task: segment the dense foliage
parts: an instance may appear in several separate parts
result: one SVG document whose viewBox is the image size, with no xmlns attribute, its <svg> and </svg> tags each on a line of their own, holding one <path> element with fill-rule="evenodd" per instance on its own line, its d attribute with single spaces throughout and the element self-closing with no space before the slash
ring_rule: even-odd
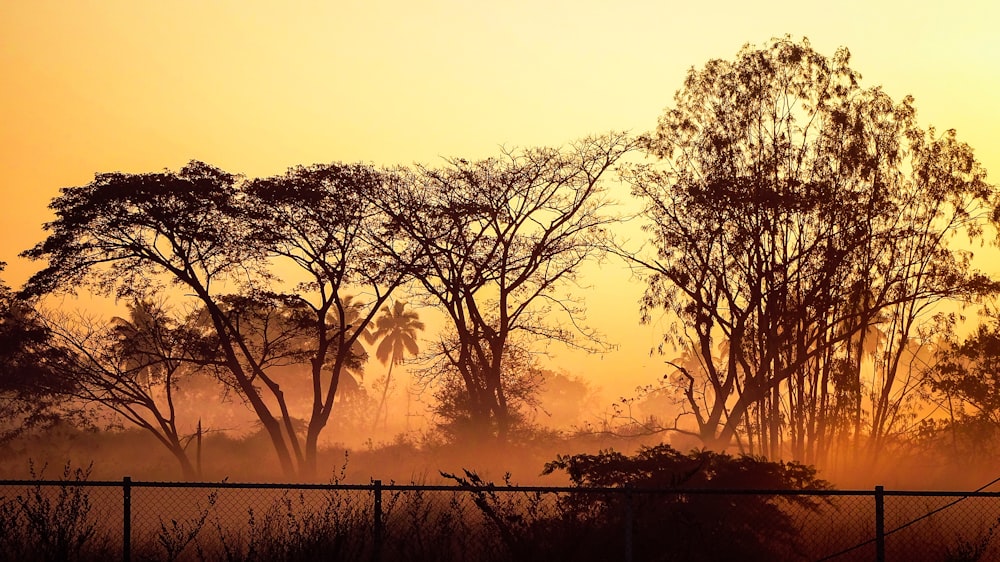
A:
<svg viewBox="0 0 1000 562">
<path fill-rule="evenodd" d="M 0 444 L 27 429 L 49 425 L 60 418 L 57 406 L 60 396 L 75 389 L 76 382 L 59 376 L 58 369 L 66 362 L 64 352 L 51 344 L 51 334 L 31 303 L 18 297 L 6 284 L 0 281 Z M 5 265 L 0 261 L 0 273 Z"/>
<path fill-rule="evenodd" d="M 747 456 L 735 457 L 703 450 L 682 454 L 666 445 L 643 448 L 632 457 L 610 450 L 595 454 L 579 454 L 557 458 L 546 465 L 545 472 L 567 471 L 575 488 L 573 492 L 559 495 L 552 506 L 538 493 L 523 506 L 469 470 L 463 476 L 445 475 L 472 491 L 476 506 L 495 529 L 511 556 L 519 560 L 605 560 L 618 558 L 629 549 L 636 560 L 778 560 L 802 558 L 800 527 L 802 516 L 823 506 L 822 497 L 794 492 L 828 490 L 829 484 L 817 478 L 815 469 L 793 463 L 777 463 Z M 762 493 L 740 494 L 747 489 L 772 491 Z"/>
<path fill-rule="evenodd" d="M 739 494 L 738 490 L 825 490 L 830 485 L 819 478 L 814 468 L 795 463 L 773 462 L 745 455 L 735 456 L 705 450 L 680 453 L 668 445 L 642 448 L 632 456 L 609 450 L 598 453 L 562 456 L 546 465 L 545 472 L 565 471 L 575 486 L 582 488 L 628 488 L 635 491 L 632 495 L 571 494 L 562 499 L 563 506 L 573 519 L 605 521 L 596 533 L 611 541 L 620 530 L 618 522 L 626 510 L 634 522 L 638 559 L 653 559 L 664 556 L 686 560 L 772 560 L 786 558 L 797 549 L 799 537 L 796 516 L 800 510 L 816 510 L 823 502 L 814 496 L 798 495 Z"/>
</svg>

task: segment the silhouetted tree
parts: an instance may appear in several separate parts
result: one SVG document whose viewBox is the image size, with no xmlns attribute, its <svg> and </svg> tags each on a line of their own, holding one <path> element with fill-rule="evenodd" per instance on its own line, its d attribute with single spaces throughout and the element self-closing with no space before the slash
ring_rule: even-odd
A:
<svg viewBox="0 0 1000 562">
<path fill-rule="evenodd" d="M 973 408 L 972 412 L 967 413 L 970 417 L 980 419 L 1000 428 L 1000 326 L 984 324 L 961 342 L 954 341 L 939 350 L 937 360 L 927 371 L 928 376 L 926 380 L 929 387 L 949 400 Z M 966 413 L 964 407 L 961 412 Z"/>
<path fill-rule="evenodd" d="M 408 279 L 410 256 L 404 247 L 396 245 L 390 253 L 383 247 L 387 217 L 378 201 L 382 185 L 392 178 L 366 164 L 335 164 L 292 167 L 285 175 L 250 182 L 247 188 L 246 219 L 252 223 L 251 233 L 255 250 L 275 259 L 275 267 L 293 266 L 294 289 L 284 295 L 309 313 L 308 322 L 310 342 L 307 347 L 311 369 L 312 401 L 301 462 L 308 476 L 315 471 L 318 436 L 329 421 L 341 381 L 363 351 L 360 344 L 377 314 L 397 287 Z M 301 455 L 297 439 L 291 439 L 297 455 Z M 327 369 L 332 374 L 328 380 L 323 377 Z"/>
<path fill-rule="evenodd" d="M 434 387 L 435 402 L 433 408 L 437 428 L 446 439 L 453 442 L 473 442 L 478 438 L 482 438 L 483 428 L 481 420 L 477 419 L 467 386 L 458 370 L 448 357 L 454 355 L 455 351 L 442 348 L 432 363 L 416 371 L 416 376 Z M 530 350 L 511 339 L 507 343 L 501 363 L 500 387 L 505 397 L 507 409 L 507 436 L 522 435 L 531 429 L 531 413 L 540 407 L 539 392 L 543 385 L 545 373 Z M 441 339 L 437 345 L 458 347 L 456 341 Z M 478 375 L 486 370 L 478 367 L 470 370 Z"/>
<path fill-rule="evenodd" d="M 948 245 L 953 234 L 963 231 L 976 238 L 995 197 L 969 147 L 957 141 L 952 130 L 942 136 L 916 127 L 911 97 L 897 104 L 878 88 L 861 89 L 845 48 L 829 59 L 813 50 L 807 41 L 795 42 L 785 37 L 760 48 L 745 46 L 733 61 L 712 60 L 701 70 L 692 69 L 647 147 L 660 162 L 632 168 L 633 193 L 643 200 L 655 256 L 632 258 L 649 277 L 641 310 L 647 320 L 660 309 L 675 314 L 682 324 L 668 336 L 668 343 L 692 343 L 701 357 L 699 372 L 682 369 L 686 402 L 706 445 L 724 448 L 740 436 L 743 447 L 777 457 L 789 441 L 795 458 L 813 459 L 831 438 L 832 382 L 861 391 L 859 368 L 874 324 L 883 322 L 890 342 L 880 378 L 872 383 L 870 434 L 876 443 L 894 421 L 900 352 L 928 307 L 942 299 L 971 299 L 994 288 L 986 278 L 970 270 L 969 255 Z M 715 356 L 717 341 L 730 342 L 723 358 Z"/>
<path fill-rule="evenodd" d="M 260 393 L 255 379 L 261 372 L 233 325 L 229 322 L 220 303 L 219 285 L 251 287 L 267 279 L 264 256 L 249 245 L 249 223 L 240 219 L 240 177 L 199 162 L 193 162 L 178 171 L 143 174 L 102 173 L 86 186 L 64 188 L 50 206 L 56 213 L 56 220 L 47 224 L 48 238 L 23 254 L 30 258 L 47 260 L 48 265 L 29 280 L 24 289 L 26 295 L 40 295 L 60 290 L 73 291 L 83 287 L 114 296 L 145 295 L 149 287 L 177 285 L 201 303 L 211 321 L 224 363 L 271 438 L 282 467 L 289 475 L 294 471 L 286 437 L 282 435 L 280 417 L 274 415 Z"/>
<path fill-rule="evenodd" d="M 411 310 L 405 310 L 406 305 L 405 301 L 396 301 L 392 308 L 384 306 L 380 315 L 375 322 L 374 330 L 365 335 L 369 344 L 379 341 L 375 351 L 375 357 L 384 365 L 388 363 L 389 367 L 376 411 L 376 415 L 372 426 L 373 430 L 378 422 L 380 416 L 384 416 L 387 422 L 388 414 L 386 407 L 386 400 L 391 381 L 393 366 L 402 362 L 407 352 L 413 355 L 419 354 L 419 346 L 417 342 L 417 332 L 424 329 L 424 323 L 419 320 L 419 315 Z"/>
<path fill-rule="evenodd" d="M 608 226 L 618 220 L 610 216 L 601 177 L 638 143 L 622 133 L 582 140 L 563 150 L 544 148 L 505 152 L 502 157 L 475 162 L 452 158 L 441 170 L 422 167 L 387 185 L 387 194 L 381 199 L 392 219 L 391 240 L 404 239 L 415 243 L 422 255 L 414 275 L 426 294 L 446 312 L 457 339 L 438 349 L 461 377 L 468 395 L 469 412 L 480 433 L 505 438 L 512 420 L 502 381 L 504 349 L 512 335 L 580 345 L 580 333 L 593 344 L 594 334 L 580 327 L 582 304 L 555 291 L 575 280 L 582 263 L 600 255 Z"/>
<path fill-rule="evenodd" d="M 335 165 L 293 169 L 283 176 L 251 182 L 197 161 L 176 172 L 141 174 L 105 173 L 86 186 L 66 188 L 50 205 L 58 218 L 45 226 L 50 235 L 23 255 L 48 261 L 48 266 L 29 280 L 24 294 L 37 295 L 86 286 L 119 296 L 144 294 L 151 287 L 174 285 L 196 301 L 217 343 L 218 357 L 229 379 L 258 417 L 287 476 L 311 477 L 315 471 L 317 438 L 330 417 L 341 376 L 354 356 L 355 345 L 392 289 L 404 279 L 405 272 L 378 253 L 371 240 L 381 234 L 382 218 L 370 200 L 383 175 L 365 166 Z M 240 307 L 240 303 L 280 302 L 295 314 L 296 354 L 311 366 L 310 409 L 304 440 L 293 426 L 283 388 L 264 369 L 275 360 L 275 348 L 263 345 L 258 330 L 250 340 L 238 324 L 240 310 L 257 314 L 262 308 Z M 281 292 L 277 271 L 287 272 L 288 263 L 296 267 L 289 291 Z M 344 290 L 365 291 L 367 302 L 347 302 Z"/>
<path fill-rule="evenodd" d="M 20 298 L 0 279 L 0 425 L 0 443 L 9 439 L 29 428 L 46 425 L 59 419 L 59 413 L 52 408 L 58 395 L 72 386 L 71 382 L 61 378 L 53 371 L 64 359 L 59 351 L 51 346 L 51 335 L 37 314 L 32 304 Z M 0 261 L 0 273 L 6 265 Z"/>
</svg>

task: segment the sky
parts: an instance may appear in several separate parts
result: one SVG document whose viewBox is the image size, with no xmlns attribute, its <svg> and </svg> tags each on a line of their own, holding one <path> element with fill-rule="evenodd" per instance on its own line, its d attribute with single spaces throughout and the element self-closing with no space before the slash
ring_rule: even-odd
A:
<svg viewBox="0 0 1000 562">
<path fill-rule="evenodd" d="M 1000 175 L 1000 113 L 995 104 L 1000 85 L 1000 4 L 990 0 L 850 0 L 841 2 L 720 0 L 711 3 L 511 0 L 506 2 L 384 0 L 354 1 L 98 1 L 0 0 L 0 261 L 9 262 L 2 279 L 16 287 L 38 266 L 16 257 L 44 237 L 41 225 L 52 217 L 46 207 L 61 187 L 87 184 L 96 172 L 175 170 L 194 159 L 249 176 L 277 175 L 292 165 L 337 161 L 382 164 L 441 163 L 444 157 L 482 158 L 497 155 L 502 147 L 558 146 L 583 136 L 612 130 L 651 131 L 690 67 L 700 67 L 713 58 L 732 58 L 744 43 L 761 44 L 777 36 L 807 37 L 816 50 L 831 56 L 839 45 L 848 47 L 865 86 L 881 85 L 894 99 L 914 95 L 920 124 L 958 130 L 959 138 L 973 146 L 995 183 Z M 662 358 L 648 356 L 659 340 L 659 327 L 638 326 L 638 300 L 642 289 L 619 264 L 608 262 L 584 281 L 590 321 L 619 346 L 616 352 L 595 357 L 566 359 L 574 372 L 605 386 L 612 379 L 637 384 L 654 382 L 663 371 Z"/>
</svg>

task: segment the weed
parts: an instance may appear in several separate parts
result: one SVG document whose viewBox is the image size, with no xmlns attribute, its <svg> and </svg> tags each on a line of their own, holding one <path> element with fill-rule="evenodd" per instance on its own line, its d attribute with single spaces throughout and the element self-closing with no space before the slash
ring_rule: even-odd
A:
<svg viewBox="0 0 1000 562">
<path fill-rule="evenodd" d="M 89 478 L 91 467 L 74 469 L 67 462 L 57 483 L 46 485 L 36 484 L 11 499 L 4 499 L 0 505 L 0 515 L 3 521 L 1 538 L 3 549 L 3 558 L 13 560 L 74 561 L 95 558 L 100 553 L 109 551 L 110 541 L 108 537 L 99 535 L 97 526 L 91 517 L 92 505 L 89 495 L 81 484 Z M 33 480 L 41 480 L 47 467 L 36 470 L 34 463 L 29 462 L 29 471 Z"/>
<path fill-rule="evenodd" d="M 163 547 L 168 562 L 174 562 L 180 555 L 197 537 L 206 523 L 209 513 L 209 509 L 215 505 L 218 497 L 218 492 L 214 491 L 209 494 L 207 501 L 208 507 L 201 509 L 195 517 L 179 521 L 171 518 L 168 525 L 161 516 L 159 520 L 160 530 L 157 536 L 158 543 Z M 197 549 L 201 552 L 200 546 L 196 544 Z"/>
</svg>

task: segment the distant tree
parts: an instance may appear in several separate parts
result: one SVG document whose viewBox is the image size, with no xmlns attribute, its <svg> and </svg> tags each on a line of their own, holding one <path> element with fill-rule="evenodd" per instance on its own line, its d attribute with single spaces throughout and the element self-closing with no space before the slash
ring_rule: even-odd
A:
<svg viewBox="0 0 1000 562">
<path fill-rule="evenodd" d="M 540 414 L 538 423 L 556 427 L 567 428 L 571 426 L 581 426 L 599 407 L 596 389 L 584 378 L 566 372 L 543 370 L 540 374 L 541 383 L 537 396 Z"/>
<path fill-rule="evenodd" d="M 660 161 L 631 169 L 633 193 L 644 202 L 654 256 L 627 254 L 648 277 L 642 310 L 646 320 L 664 310 L 680 319 L 666 338 L 668 345 L 692 345 L 700 356 L 697 370 L 678 367 L 688 411 L 708 447 L 725 447 L 734 444 L 778 458 L 790 444 L 792 458 L 817 460 L 840 432 L 860 444 L 864 403 L 871 404 L 867 430 L 874 447 L 899 419 L 902 396 L 917 387 L 902 380 L 907 346 L 931 306 L 944 299 L 970 300 L 995 289 L 991 281 L 971 269 L 970 255 L 949 244 L 954 235 L 962 232 L 979 241 L 996 196 L 968 146 L 958 142 L 952 130 L 942 135 L 917 127 L 911 97 L 897 104 L 878 88 L 862 89 L 846 48 L 828 58 L 814 51 L 807 41 L 795 42 L 786 37 L 757 48 L 747 44 L 733 61 L 713 60 L 699 70 L 692 69 L 651 137 L 647 150 Z M 860 371 L 876 324 L 887 337 L 870 377 Z M 839 423 L 848 401 L 854 424 Z M 730 344 L 722 358 L 716 355 L 718 341 Z M 869 390 L 868 401 L 861 401 L 862 388 Z"/>
<path fill-rule="evenodd" d="M 437 429 L 447 441 L 462 443 L 482 438 L 482 422 L 475 417 L 475 410 L 466 385 L 459 371 L 447 358 L 455 352 L 444 349 L 432 363 L 416 371 L 416 376 L 426 384 L 434 388 L 434 404 L 432 408 Z M 543 385 L 546 372 L 539 364 L 534 354 L 526 347 L 510 339 L 504 351 L 500 384 L 507 403 L 507 437 L 523 436 L 532 430 L 532 412 L 540 408 L 539 395 Z M 442 340 L 437 344 L 457 346 L 454 340 Z M 472 369 L 473 373 L 482 373 L 483 369 Z"/>
<path fill-rule="evenodd" d="M 949 402 L 955 401 L 959 404 L 972 408 L 969 417 L 984 421 L 1000 429 L 1000 325 L 982 324 L 962 342 L 954 341 L 939 350 L 937 360 L 927 372 L 926 384 Z"/>
<path fill-rule="evenodd" d="M 608 213 L 610 204 L 601 183 L 603 175 L 638 143 L 622 133 L 582 140 L 565 149 L 535 149 L 505 152 L 502 157 L 475 162 L 452 158 L 440 169 L 422 167 L 386 184 L 386 195 L 380 198 L 392 220 L 387 240 L 411 240 L 420 255 L 413 274 L 427 296 L 445 312 L 457 338 L 436 349 L 450 363 L 465 385 L 470 416 L 480 435 L 505 439 L 513 420 L 502 380 L 506 344 L 512 336 L 584 346 L 596 343 L 595 334 L 581 327 L 582 303 L 557 291 L 576 280 L 582 264 L 601 255 L 609 226 L 618 220 Z"/>
<path fill-rule="evenodd" d="M 402 362 L 407 352 L 414 356 L 419 353 L 419 346 L 417 342 L 417 332 L 424 330 L 425 326 L 417 313 L 411 310 L 405 310 L 406 305 L 405 301 L 396 301 L 392 307 L 384 306 L 380 315 L 375 321 L 374 330 L 369 331 L 365 336 L 369 344 L 379 343 L 375 351 L 375 357 L 384 365 L 388 363 L 389 367 L 379 400 L 372 428 L 376 427 L 381 415 L 387 421 L 386 399 L 390 386 L 393 366 Z"/>
</svg>

